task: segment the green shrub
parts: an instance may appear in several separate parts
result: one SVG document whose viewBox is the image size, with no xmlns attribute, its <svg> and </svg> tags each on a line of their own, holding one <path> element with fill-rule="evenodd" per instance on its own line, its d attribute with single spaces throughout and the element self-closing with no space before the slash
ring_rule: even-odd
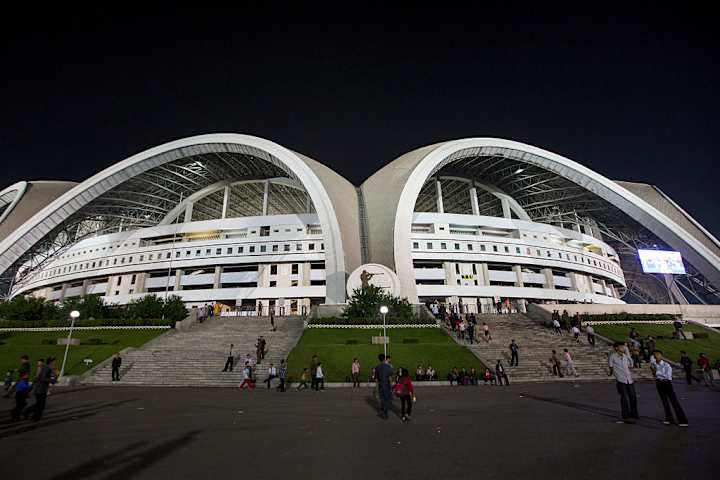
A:
<svg viewBox="0 0 720 480">
<path fill-rule="evenodd" d="M 415 320 L 412 308 L 407 299 L 402 299 L 389 294 L 378 287 L 370 284 L 368 287 L 355 289 L 343 313 L 343 318 L 354 319 L 352 323 L 356 324 L 361 323 L 382 323 L 382 318 L 379 310 L 382 305 L 387 306 L 389 311 L 386 317 L 390 319 L 394 319 L 411 322 Z"/>
</svg>

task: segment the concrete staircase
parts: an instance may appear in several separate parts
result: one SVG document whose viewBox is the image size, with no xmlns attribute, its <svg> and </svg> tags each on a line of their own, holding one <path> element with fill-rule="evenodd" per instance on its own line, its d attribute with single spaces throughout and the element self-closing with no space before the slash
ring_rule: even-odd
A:
<svg viewBox="0 0 720 480">
<path fill-rule="evenodd" d="M 255 367 L 255 378 L 259 382 L 266 378 L 269 364 L 273 362 L 277 368 L 281 359 L 285 359 L 303 333 L 303 317 L 275 317 L 276 331 L 271 331 L 269 317 L 213 317 L 200 324 L 195 324 L 187 330 L 173 330 L 156 338 L 139 348 L 130 350 L 123 355 L 120 382 L 111 382 L 111 362 L 107 360 L 83 376 L 81 383 L 93 385 L 197 386 L 224 387 L 236 387 L 241 383 L 243 358 L 249 353 L 254 357 L 256 340 L 261 334 L 267 341 L 265 361 Z M 225 364 L 230 343 L 234 343 L 233 354 L 237 358 L 233 372 L 221 372 Z"/>
<path fill-rule="evenodd" d="M 554 335 L 552 330 L 535 322 L 524 314 L 510 314 L 506 315 L 482 314 L 477 317 L 479 325 L 486 321 L 490 328 L 492 340 L 486 343 L 481 336 L 473 346 L 463 342 L 485 365 L 494 370 L 497 359 L 501 359 L 511 383 L 515 381 L 571 381 L 579 379 L 590 380 L 608 379 L 607 356 L 611 349 L 597 338 L 596 347 L 592 348 L 587 342 L 585 334 L 581 334 L 581 343 L 576 343 L 570 334 L 566 333 L 562 336 Z M 572 357 L 578 376 L 559 378 L 552 375 L 552 368 L 549 359 L 554 348 L 564 365 L 563 352 L 564 347 L 568 349 Z M 508 347 L 513 338 L 519 346 L 519 366 L 510 367 L 510 351 Z M 645 363 L 642 368 L 632 371 L 636 379 L 648 379 L 652 377 L 649 367 Z M 454 338 L 455 332 L 449 332 Z"/>
</svg>

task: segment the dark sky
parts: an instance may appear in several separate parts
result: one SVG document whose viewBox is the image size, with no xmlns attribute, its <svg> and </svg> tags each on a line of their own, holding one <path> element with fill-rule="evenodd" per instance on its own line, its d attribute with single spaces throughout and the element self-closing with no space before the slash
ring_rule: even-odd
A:
<svg viewBox="0 0 720 480">
<path fill-rule="evenodd" d="M 433 142 L 470 136 L 496 136 L 533 144 L 569 157 L 613 179 L 643 181 L 656 184 L 718 236 L 720 232 L 716 187 L 720 166 L 716 153 L 720 142 L 718 84 L 717 16 L 676 3 L 672 11 L 650 7 L 643 12 L 583 13 L 516 7 L 511 11 L 453 9 L 390 11 L 385 7 L 365 11 L 289 10 L 278 3 L 270 10 L 168 12 L 162 16 L 116 13 L 51 12 L 43 18 L 36 12 L 19 17 L 4 16 L 0 48 L 0 154 L 3 186 L 19 180 L 52 179 L 81 180 L 128 156 L 155 145 L 186 136 L 214 132 L 236 132 L 262 136 L 317 159 L 358 185 L 382 165 L 407 151 Z"/>
</svg>

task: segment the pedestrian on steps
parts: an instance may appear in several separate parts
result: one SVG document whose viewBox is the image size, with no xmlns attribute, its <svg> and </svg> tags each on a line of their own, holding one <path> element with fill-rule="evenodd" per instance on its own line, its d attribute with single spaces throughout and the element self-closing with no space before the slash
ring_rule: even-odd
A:
<svg viewBox="0 0 720 480">
<path fill-rule="evenodd" d="M 280 382 L 279 386 L 276 388 L 281 392 L 285 392 L 285 383 L 287 371 L 287 364 L 286 364 L 284 359 L 281 359 L 280 364 L 278 375 L 279 380 Z"/>
<path fill-rule="evenodd" d="M 239 387 L 241 389 L 246 388 L 250 389 L 254 389 L 255 385 L 252 376 L 252 368 L 249 362 L 245 362 L 245 365 L 243 369 L 243 380 Z"/>
<path fill-rule="evenodd" d="M 509 348 L 511 352 L 511 361 L 510 366 L 518 366 L 519 360 L 518 354 L 519 348 L 514 339 L 512 339 L 511 343 L 509 346 Z"/>
<path fill-rule="evenodd" d="M 112 381 L 120 381 L 120 370 L 122 362 L 122 358 L 120 356 L 119 352 L 115 352 L 111 364 L 111 370 Z"/>
<path fill-rule="evenodd" d="M 486 322 L 483 322 L 483 328 L 485 340 L 486 342 L 490 342 L 492 339 L 489 326 L 488 326 Z"/>
<path fill-rule="evenodd" d="M 562 335 L 561 326 L 560 322 L 558 318 L 554 318 L 556 319 L 553 319 L 553 325 L 554 333 L 561 336 Z"/>
<path fill-rule="evenodd" d="M 232 372 L 234 364 L 233 350 L 234 344 L 230 344 L 226 361 L 226 363 L 224 367 L 223 372 L 227 372 L 228 371 Z"/>
<path fill-rule="evenodd" d="M 570 353 L 566 347 L 564 350 L 565 370 L 567 376 L 578 376 L 577 372 L 574 366 L 574 362 L 573 361 Z"/>
<path fill-rule="evenodd" d="M 563 373 L 562 373 L 560 360 L 557 355 L 556 350 L 552 350 L 552 354 L 550 358 L 550 362 L 552 367 L 552 371 L 553 375 L 560 377 L 558 378 L 563 378 Z"/>
<path fill-rule="evenodd" d="M 496 384 L 501 387 L 502 385 L 503 378 L 507 387 L 510 384 L 506 373 L 500 359 L 498 359 L 495 367 L 496 375 Z"/>
<path fill-rule="evenodd" d="M 587 340 L 589 345 L 593 348 L 595 347 L 595 334 L 594 329 L 591 324 L 590 326 L 589 323 L 586 327 Z"/>
<path fill-rule="evenodd" d="M 275 368 L 273 363 L 270 363 L 268 370 L 268 376 L 263 382 L 267 384 L 267 389 L 271 389 L 271 381 L 277 377 L 277 369 Z"/>
<path fill-rule="evenodd" d="M 277 329 L 275 324 L 274 313 L 271 309 L 269 317 L 270 319 L 271 329 L 272 331 L 276 331 Z"/>
<path fill-rule="evenodd" d="M 578 326 L 579 325 L 573 325 L 571 329 L 573 336 L 574 339 L 576 343 L 580 343 L 579 337 L 580 335 L 580 330 Z"/>
</svg>

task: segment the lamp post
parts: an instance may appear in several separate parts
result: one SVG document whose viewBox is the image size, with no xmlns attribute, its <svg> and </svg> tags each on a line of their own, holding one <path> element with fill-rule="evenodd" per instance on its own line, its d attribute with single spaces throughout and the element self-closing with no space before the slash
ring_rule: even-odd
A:
<svg viewBox="0 0 720 480">
<path fill-rule="evenodd" d="M 387 356 L 387 344 L 386 323 L 386 315 L 388 312 L 388 307 L 384 305 L 380 307 L 380 313 L 382 314 L 383 318 L 383 337 L 384 351 L 384 355 Z"/>
<path fill-rule="evenodd" d="M 69 333 L 67 339 L 66 347 L 60 373 L 60 378 L 64 377 L 64 371 L 68 354 L 70 344 L 74 325 L 76 319 L 80 316 L 80 312 L 76 310 L 70 311 L 71 323 Z"/>
</svg>

